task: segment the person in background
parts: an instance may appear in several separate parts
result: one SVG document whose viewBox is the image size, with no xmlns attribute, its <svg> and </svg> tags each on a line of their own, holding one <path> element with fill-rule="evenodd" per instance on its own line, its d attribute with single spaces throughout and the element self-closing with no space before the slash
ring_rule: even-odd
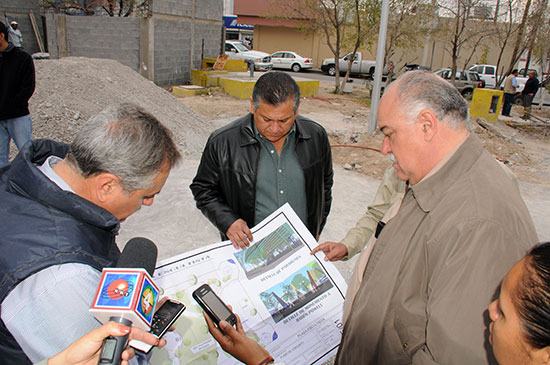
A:
<svg viewBox="0 0 550 365">
<path fill-rule="evenodd" d="M 504 85 L 504 99 L 502 109 L 502 116 L 510 116 L 512 105 L 516 92 L 517 86 L 517 82 L 518 70 L 514 69 L 507 77 Z"/>
<path fill-rule="evenodd" d="M 529 74 L 528 79 L 522 92 L 524 104 L 524 109 L 522 119 L 529 119 L 531 114 L 531 110 L 533 99 L 539 88 L 539 81 L 536 77 L 536 71 L 530 71 Z"/>
<path fill-rule="evenodd" d="M 21 32 L 18 27 L 18 23 L 15 21 L 11 21 L 10 26 L 8 30 L 9 32 L 9 36 L 8 40 L 14 45 L 14 47 L 22 48 L 23 46 L 23 37 Z"/>
<path fill-rule="evenodd" d="M 8 162 L 9 154 L 10 140 L 13 139 L 19 151 L 26 142 L 30 141 L 32 130 L 32 120 L 30 115 L 28 102 L 35 90 L 35 73 L 34 64 L 31 56 L 8 41 L 8 28 L 0 21 L 0 166 Z"/>
</svg>

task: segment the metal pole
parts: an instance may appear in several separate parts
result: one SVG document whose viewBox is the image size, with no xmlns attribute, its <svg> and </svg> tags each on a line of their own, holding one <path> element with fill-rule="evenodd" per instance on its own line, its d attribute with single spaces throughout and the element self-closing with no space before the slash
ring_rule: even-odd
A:
<svg viewBox="0 0 550 365">
<path fill-rule="evenodd" d="M 382 6 L 380 24 L 378 41 L 376 58 L 376 62 L 374 78 L 374 83 L 371 95 L 371 105 L 370 109 L 368 135 L 373 134 L 377 128 L 377 111 L 380 98 L 381 82 L 384 65 L 383 64 L 385 52 L 385 48 L 389 11 L 389 0 L 382 0 Z"/>
</svg>

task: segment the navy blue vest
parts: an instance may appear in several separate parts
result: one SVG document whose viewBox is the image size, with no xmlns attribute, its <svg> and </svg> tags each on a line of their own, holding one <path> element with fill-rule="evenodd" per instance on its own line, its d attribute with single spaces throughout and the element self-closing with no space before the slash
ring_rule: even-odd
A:
<svg viewBox="0 0 550 365">
<path fill-rule="evenodd" d="M 0 302 L 2 302 L 12 289 L 26 278 L 50 266 L 68 263 L 81 263 L 89 265 L 98 270 L 115 264 L 120 252 L 115 242 L 115 237 L 118 232 L 119 222 L 113 215 L 104 209 L 72 193 L 63 191 L 38 170 L 35 165 L 41 165 L 51 154 L 63 158 L 68 151 L 68 146 L 48 140 L 36 140 L 25 145 L 12 164 L 0 168 L 0 247 L 1 252 L 0 261 Z M 0 358 L 7 363 L 31 363 L 1 321 L 0 326 Z"/>
</svg>

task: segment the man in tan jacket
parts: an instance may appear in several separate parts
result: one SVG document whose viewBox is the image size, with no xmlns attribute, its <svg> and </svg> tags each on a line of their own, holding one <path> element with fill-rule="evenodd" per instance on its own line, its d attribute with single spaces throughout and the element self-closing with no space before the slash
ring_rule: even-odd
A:
<svg viewBox="0 0 550 365">
<path fill-rule="evenodd" d="M 514 69 L 511 73 L 506 79 L 504 86 L 504 97 L 502 111 L 502 116 L 510 116 L 511 109 L 512 105 L 516 92 L 517 86 L 517 82 L 518 70 Z"/>
<path fill-rule="evenodd" d="M 348 291 L 344 332 L 337 360 L 338 364 L 436 364 L 476 364 L 492 362 L 492 354 L 488 351 L 484 316 L 495 290 L 506 271 L 538 240 L 528 211 L 514 182 L 483 147 L 480 141 L 468 131 L 468 105 L 452 85 L 428 72 L 416 71 L 406 74 L 388 88 L 381 101 L 379 111 L 379 126 L 384 135 L 382 153 L 391 155 L 398 178 L 409 183 L 403 199 L 390 208 L 385 217 L 386 224 L 378 236 L 363 252 Z"/>
</svg>

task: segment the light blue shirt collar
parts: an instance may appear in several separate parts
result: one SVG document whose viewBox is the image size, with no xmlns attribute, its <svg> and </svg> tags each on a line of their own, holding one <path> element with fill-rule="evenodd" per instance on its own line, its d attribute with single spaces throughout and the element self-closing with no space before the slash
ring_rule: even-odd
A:
<svg viewBox="0 0 550 365">
<path fill-rule="evenodd" d="M 44 163 L 40 166 L 37 166 L 40 171 L 61 189 L 65 191 L 74 192 L 70 186 L 54 171 L 52 167 L 58 163 L 63 160 L 59 157 L 53 155 L 48 157 Z"/>
</svg>

